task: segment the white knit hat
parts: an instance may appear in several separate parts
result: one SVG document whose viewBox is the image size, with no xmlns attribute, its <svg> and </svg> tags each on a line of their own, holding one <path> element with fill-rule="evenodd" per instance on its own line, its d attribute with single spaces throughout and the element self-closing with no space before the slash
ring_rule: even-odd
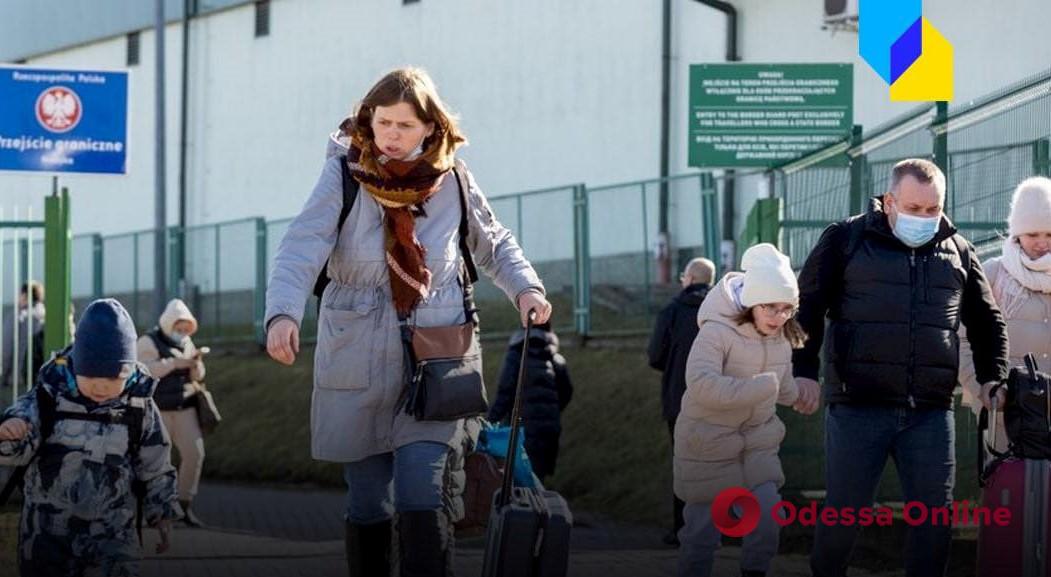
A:
<svg viewBox="0 0 1051 577">
<path fill-rule="evenodd" d="M 1018 185 L 1013 195 L 1009 220 L 1009 234 L 1011 238 L 1027 233 L 1051 231 L 1051 179 L 1043 177 L 1034 177 L 1025 180 Z"/>
<path fill-rule="evenodd" d="M 790 260 L 771 244 L 763 243 L 751 247 L 743 254 L 741 265 L 744 275 L 741 302 L 747 309 L 760 304 L 781 303 L 797 304 L 799 293 L 796 277 L 791 268 Z"/>
</svg>

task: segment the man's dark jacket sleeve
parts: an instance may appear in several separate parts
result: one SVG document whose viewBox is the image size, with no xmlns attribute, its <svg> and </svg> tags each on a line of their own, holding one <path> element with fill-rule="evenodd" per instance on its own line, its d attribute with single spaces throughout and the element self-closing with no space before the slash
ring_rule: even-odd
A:
<svg viewBox="0 0 1051 577">
<path fill-rule="evenodd" d="M 800 301 L 797 319 L 808 337 L 804 347 L 793 352 L 793 370 L 794 376 L 818 380 L 820 369 L 820 352 L 824 337 L 826 315 L 830 306 L 838 296 L 837 288 L 842 281 L 843 243 L 847 243 L 846 223 L 834 223 L 826 228 L 805 262 L 799 278 Z"/>
</svg>

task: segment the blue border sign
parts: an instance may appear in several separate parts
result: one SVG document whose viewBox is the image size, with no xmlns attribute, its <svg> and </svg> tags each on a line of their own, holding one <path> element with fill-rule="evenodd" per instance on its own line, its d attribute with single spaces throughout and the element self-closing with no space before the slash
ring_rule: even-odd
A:
<svg viewBox="0 0 1051 577">
<path fill-rule="evenodd" d="M 60 173 L 125 174 L 127 170 L 127 134 L 128 72 L 44 69 L 19 66 L 0 66 L 0 170 Z"/>
</svg>

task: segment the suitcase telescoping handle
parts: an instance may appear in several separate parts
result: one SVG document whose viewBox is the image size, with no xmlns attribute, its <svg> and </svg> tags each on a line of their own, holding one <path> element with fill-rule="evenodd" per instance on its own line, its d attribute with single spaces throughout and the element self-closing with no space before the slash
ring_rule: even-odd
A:
<svg viewBox="0 0 1051 577">
<path fill-rule="evenodd" d="M 509 438 L 509 443 L 498 506 L 503 507 L 510 503 L 513 481 L 513 476 L 521 417 L 520 415 L 522 394 L 527 357 L 529 337 L 537 314 L 535 310 L 530 310 L 527 317 L 526 331 L 522 351 L 510 421 L 511 428 Z"/>
<path fill-rule="evenodd" d="M 1027 353 L 1024 357 L 1024 362 L 1028 372 L 1030 378 L 1036 381 L 1037 377 L 1037 373 L 1039 369 L 1036 360 L 1035 353 Z"/>
<path fill-rule="evenodd" d="M 977 462 L 979 486 L 984 487 L 989 476 L 999 461 L 1005 458 L 1006 454 L 997 450 L 996 446 L 997 434 L 997 420 L 1000 409 L 998 405 L 998 391 L 1004 387 L 1004 383 L 998 383 L 992 387 L 989 394 L 990 400 L 990 409 L 981 408 L 978 421 L 978 457 Z M 985 462 L 987 448 L 997 459 L 987 466 Z M 992 430 L 992 441 L 987 444 L 984 433 L 988 430 Z"/>
</svg>

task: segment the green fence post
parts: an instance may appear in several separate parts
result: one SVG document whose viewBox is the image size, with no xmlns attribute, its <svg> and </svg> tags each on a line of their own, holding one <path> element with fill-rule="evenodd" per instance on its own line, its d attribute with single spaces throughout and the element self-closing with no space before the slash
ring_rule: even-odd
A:
<svg viewBox="0 0 1051 577">
<path fill-rule="evenodd" d="M 645 310 L 649 312 L 651 304 L 651 266 L 648 239 L 648 217 L 647 206 L 646 183 L 641 184 L 642 218 L 642 232 L 643 248 L 644 272 L 644 279 Z"/>
<path fill-rule="evenodd" d="M 862 213 L 864 202 L 863 182 L 864 178 L 864 156 L 859 155 L 850 159 L 850 206 L 849 211 L 851 215 L 856 215 Z M 851 147 L 852 149 L 860 145 L 863 140 L 863 130 L 861 125 L 854 125 L 852 129 L 851 138 Z"/>
<path fill-rule="evenodd" d="M 180 262 L 182 259 L 182 229 L 176 226 L 172 226 L 167 228 L 167 240 L 168 246 L 166 254 L 168 255 L 167 278 L 168 295 L 171 297 L 181 296 L 179 291 L 178 282 L 180 278 Z"/>
<path fill-rule="evenodd" d="M 44 299 L 45 303 L 45 357 L 51 352 L 63 349 L 69 335 L 62 335 L 62 326 L 68 324 L 62 320 L 60 290 L 57 285 L 61 277 L 62 239 L 61 197 L 57 195 L 45 197 L 45 246 L 44 250 L 45 260 L 45 279 L 48 284 Z M 51 287 L 52 281 L 57 286 Z"/>
<path fill-rule="evenodd" d="M 780 241 L 781 221 L 781 198 L 773 198 L 759 199 L 759 224 L 758 228 L 759 236 L 759 241 L 773 244 L 779 248 L 781 247 Z"/>
<path fill-rule="evenodd" d="M 104 291 L 104 244 L 102 234 L 92 234 L 92 254 L 93 268 L 92 290 L 93 298 L 97 299 L 102 298 Z"/>
<path fill-rule="evenodd" d="M 139 318 L 139 302 L 140 298 L 139 283 L 139 233 L 132 233 L 133 245 L 133 317 L 137 322 Z"/>
<path fill-rule="evenodd" d="M 221 260 L 220 256 L 221 250 L 221 225 L 215 225 L 215 279 L 214 284 L 215 292 L 214 296 L 216 304 L 215 309 L 215 327 L 217 334 L 222 335 L 221 310 Z"/>
<path fill-rule="evenodd" d="M 763 199 L 759 199 L 752 207 L 745 220 L 745 225 L 736 246 L 735 263 L 739 262 L 744 251 L 751 246 L 760 242 L 761 234 L 761 207 Z M 733 267 L 733 262 L 728 266 Z"/>
<path fill-rule="evenodd" d="M 1051 176 L 1051 142 L 1047 139 L 1040 139 L 1033 142 L 1033 171 L 1034 175 Z"/>
<path fill-rule="evenodd" d="M 266 303 L 267 266 L 268 231 L 265 219 L 258 217 L 255 221 L 256 235 L 255 258 L 255 283 L 254 306 L 255 310 L 254 323 L 256 341 L 261 345 L 266 343 L 266 333 L 264 324 Z"/>
<path fill-rule="evenodd" d="M 576 331 L 582 340 L 586 339 L 590 331 L 590 254 L 589 239 L 590 239 L 588 194 L 585 184 L 580 184 L 573 187 L 574 204 L 574 316 Z"/>
<path fill-rule="evenodd" d="M 702 223 L 704 230 L 705 256 L 714 263 L 716 270 L 720 270 L 721 265 L 720 260 L 721 253 L 720 248 L 721 237 L 719 228 L 720 218 L 718 210 L 718 201 L 714 178 L 710 172 L 700 174 L 701 189 Z"/>
<path fill-rule="evenodd" d="M 20 277 L 18 282 L 22 285 L 28 284 L 29 279 L 29 270 L 30 265 L 29 260 L 29 242 L 27 238 L 23 238 L 19 240 L 18 255 L 15 257 L 20 259 L 21 264 L 19 268 Z"/>
<path fill-rule="evenodd" d="M 940 130 L 935 132 L 934 139 L 934 162 L 940 168 L 944 174 L 948 176 L 949 172 L 948 143 L 948 130 Z M 944 127 L 948 120 L 948 102 L 944 101 L 940 101 L 936 103 L 936 115 L 932 127 Z"/>
<path fill-rule="evenodd" d="M 71 237 L 68 225 L 68 207 L 68 189 L 62 188 L 62 196 L 54 195 L 45 198 L 45 277 L 48 283 L 45 299 L 45 342 L 46 352 L 58 351 L 65 347 L 70 338 L 68 321 L 70 269 L 69 256 L 71 252 Z"/>
<path fill-rule="evenodd" d="M 71 307 L 72 293 L 72 242 L 71 203 L 68 188 L 62 187 L 62 231 L 64 236 L 62 244 L 62 257 L 63 273 L 60 279 L 61 296 L 60 309 L 62 317 L 58 322 L 62 327 L 60 331 L 64 338 L 63 345 L 70 343 L 72 336 L 69 331 L 68 315 Z"/>
<path fill-rule="evenodd" d="M 523 211 L 523 206 L 522 195 L 518 194 L 516 197 L 516 216 L 517 222 L 516 239 L 520 247 L 524 248 L 524 244 L 523 240 L 524 234 Z"/>
</svg>

